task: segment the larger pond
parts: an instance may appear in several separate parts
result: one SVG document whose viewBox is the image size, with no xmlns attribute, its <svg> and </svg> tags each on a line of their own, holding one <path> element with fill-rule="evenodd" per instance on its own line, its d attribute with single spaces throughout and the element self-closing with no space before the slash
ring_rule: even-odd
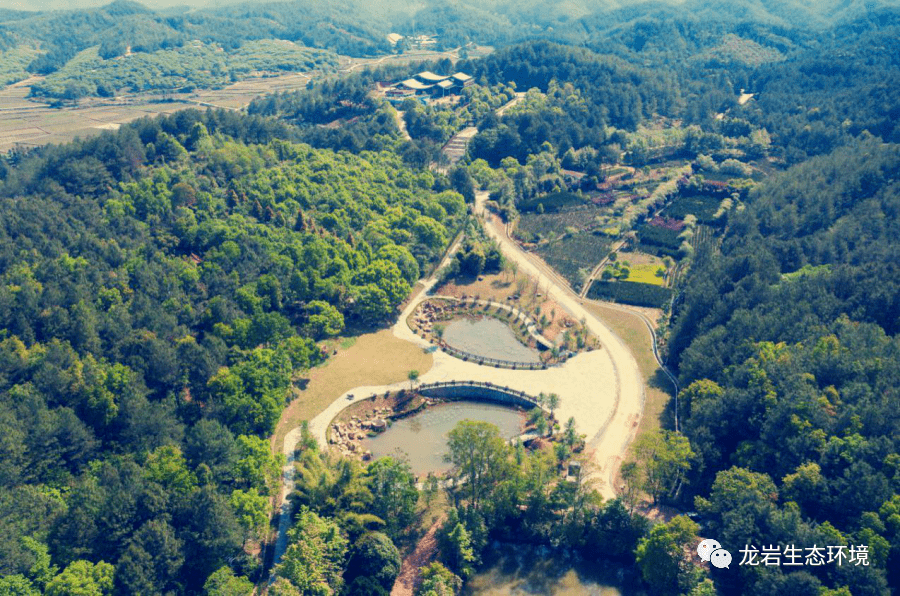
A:
<svg viewBox="0 0 900 596">
<path fill-rule="evenodd" d="M 538 351 L 521 343 L 506 323 L 490 317 L 485 317 L 477 319 L 465 318 L 454 320 L 446 326 L 443 335 L 443 340 L 452 347 L 468 353 L 483 357 L 522 363 L 536 363 L 540 362 Z"/>
<path fill-rule="evenodd" d="M 625 587 L 630 583 L 629 572 L 609 564 L 581 561 L 536 546 L 503 544 L 489 549 L 485 556 L 484 567 L 469 579 L 463 592 L 464 596 L 625 596 L 639 592 Z"/>
<path fill-rule="evenodd" d="M 443 459 L 447 449 L 447 435 L 462 420 L 484 421 L 496 425 L 504 438 L 511 438 L 523 432 L 525 417 L 519 410 L 482 402 L 456 401 L 432 406 L 417 414 L 395 422 L 384 433 L 362 440 L 362 449 L 371 451 L 375 458 L 397 454 L 398 450 L 407 457 L 414 473 L 418 475 L 430 472 L 445 472 L 452 466 Z"/>
</svg>

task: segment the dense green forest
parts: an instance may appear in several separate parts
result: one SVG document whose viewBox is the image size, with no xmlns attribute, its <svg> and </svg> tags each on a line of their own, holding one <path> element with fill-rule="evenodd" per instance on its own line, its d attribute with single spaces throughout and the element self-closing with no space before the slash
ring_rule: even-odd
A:
<svg viewBox="0 0 900 596">
<path fill-rule="evenodd" d="M 117 0 L 103 7 L 82 10 L 40 12 L 0 11 L 0 74 L 7 80 L 21 80 L 29 74 L 47 75 L 62 69 L 84 51 L 95 47 L 99 58 L 108 60 L 136 54 L 156 55 L 159 51 L 176 51 L 195 42 L 223 49 L 229 55 L 251 41 L 280 40 L 351 56 L 368 56 L 403 50 L 403 46 L 392 47 L 385 38 L 388 33 L 435 35 L 436 49 L 460 48 L 471 42 L 501 47 L 527 40 L 541 39 L 582 46 L 632 62 L 637 68 L 661 64 L 686 76 L 681 79 L 683 97 L 690 105 L 722 102 L 724 98 L 708 92 L 716 87 L 695 74 L 709 67 L 729 67 L 728 77 L 737 86 L 749 87 L 745 82 L 755 66 L 779 62 L 814 47 L 819 52 L 831 42 L 820 39 L 811 28 L 824 28 L 878 14 L 878 7 L 896 6 L 895 0 L 868 2 L 719 2 L 695 0 L 677 5 L 665 3 L 636 5 L 608 0 L 575 0 L 548 8 L 541 3 L 494 0 L 486 2 L 429 0 L 425 2 L 342 0 L 331 6 L 310 0 L 229 5 L 196 10 L 178 9 L 155 11 L 131 0 Z M 180 66 L 196 72 L 195 86 L 219 85 L 219 79 L 209 79 L 204 61 Z M 262 70 L 282 70 L 296 67 L 297 61 L 274 60 L 258 62 Z M 164 53 L 148 60 L 166 62 Z M 632 101 L 622 107 L 632 111 Z"/>
<path fill-rule="evenodd" d="M 293 42 L 261 41 L 248 41 L 233 51 L 221 52 L 219 46 L 190 43 L 177 48 L 160 50 L 150 53 L 135 53 L 108 59 L 101 58 L 97 46 L 78 53 L 62 67 L 31 87 L 31 96 L 74 100 L 88 96 L 110 97 L 124 92 L 169 91 L 187 92 L 199 88 L 221 87 L 251 74 L 262 72 L 330 70 L 336 65 L 336 58 L 328 52 L 297 46 Z"/>
<path fill-rule="evenodd" d="M 874 562 L 869 568 L 828 568 L 814 574 L 748 569 L 717 576 L 723 587 L 742 593 L 789 592 L 801 579 L 810 591 L 820 584 L 847 585 L 852 594 L 884 594 L 886 578 L 896 587 L 900 544 L 896 514 L 900 476 L 896 467 L 900 421 L 897 416 L 900 307 L 897 236 L 900 211 L 900 148 L 867 138 L 793 168 L 767 182 L 751 195 L 748 208 L 731 222 L 720 248 L 699 253 L 675 314 L 670 347 L 685 388 L 681 395 L 682 424 L 698 458 L 689 484 L 699 510 L 710 517 L 710 533 L 731 544 L 808 542 L 870 545 Z"/>
<path fill-rule="evenodd" d="M 159 12 L 122 0 L 95 10 L 43 13 L 0 10 L 0 83 L 42 74 L 31 93 L 56 99 L 221 85 L 254 71 L 332 69 L 338 55 L 388 54 L 387 32 L 436 34 L 439 50 L 474 42 L 498 46 L 487 58 L 384 66 L 319 79 L 303 90 L 259 98 L 243 113 L 185 111 L 70 144 L 0 158 L 0 529 L 0 595 L 248 594 L 264 563 L 249 545 L 263 543 L 282 465 L 268 441 L 299 376 L 328 360 L 321 341 L 386 324 L 460 229 L 475 229 L 465 212 L 478 187 L 522 239 L 576 288 L 616 241 L 631 238 L 640 250 L 678 261 L 675 286 L 595 279 L 587 297 L 662 308 L 662 353 L 682 389 L 663 416 L 664 430 L 641 438 L 622 470 L 620 498 L 603 503 L 589 482 L 558 480 L 579 439 L 572 425 L 553 448 L 533 451 L 507 445 L 489 425 L 465 424 L 452 431 L 450 455 L 460 483 L 442 492 L 434 480 L 418 490 L 407 462 L 390 457 L 367 464 L 333 457 L 305 435 L 297 455 L 299 480 L 289 545 L 269 594 L 389 594 L 419 501 L 447 497 L 447 516 L 437 533 L 439 560 L 424 570 L 420 595 L 456 595 L 496 540 L 529 543 L 621 568 L 623 588 L 637 594 L 883 596 L 900 590 L 900 244 L 900 13 L 887 2 L 691 2 L 640 6 L 601 0 L 574 0 L 552 8 L 537 2 L 342 2 L 336 7 L 309 0 Z M 868 545 L 870 565 L 779 567 L 738 565 L 742 546 Z M 461 69 L 476 79 L 454 105 L 388 104 L 371 92 L 375 83 L 400 80 L 424 69 L 445 75 Z M 429 168 L 450 136 L 471 122 L 479 127 L 461 164 L 442 176 Z M 729 545 L 736 564 L 722 571 L 685 556 L 702 535 Z M 693 515 L 655 524 L 636 511 L 642 498 Z M 487 266 L 463 266 L 484 250 L 473 233 L 453 264 L 477 277 Z M 676 172 L 670 193 L 651 194 L 647 186 L 668 169 Z M 518 93 L 525 97 L 500 117 L 494 111 Z M 500 253 L 490 246 L 491 271 L 503 268 Z M 614 189 L 633 202 L 616 208 Z"/>
<path fill-rule="evenodd" d="M 370 11 L 360 8 L 354 12 L 335 12 L 319 3 L 308 1 L 297 1 L 281 4 L 235 6 L 203 11 L 185 11 L 181 13 L 159 13 L 130 0 L 117 0 L 103 7 L 76 11 L 57 11 L 42 13 L 10 12 L 0 14 L 0 49 L 22 45 L 40 49 L 42 53 L 28 66 L 29 71 L 38 74 L 48 74 L 61 68 L 83 50 L 97 45 L 100 58 L 108 59 L 119 57 L 131 52 L 148 53 L 180 47 L 194 40 L 234 50 L 247 41 L 266 39 L 281 39 L 312 47 L 331 49 L 341 54 L 364 55 L 389 50 L 381 27 L 374 29 L 366 24 L 366 15 L 377 25 L 381 23 Z"/>
<path fill-rule="evenodd" d="M 228 561 L 238 576 L 254 577 L 260 562 L 242 554 L 241 544 L 267 528 L 268 500 L 281 471 L 266 441 L 290 393 L 291 377 L 325 358 L 315 341 L 387 319 L 442 250 L 465 210 L 462 197 L 452 191 L 435 192 L 432 174 L 408 169 L 395 153 L 336 153 L 282 140 L 286 128 L 243 115 L 187 112 L 159 120 L 144 120 L 91 140 L 46 150 L 3 171 L 0 248 L 0 315 L 2 462 L 0 469 L 0 518 L 6 540 L 0 548 L 0 572 L 27 593 L 69 594 L 77 582 L 95 582 L 102 593 L 194 593 Z"/>
</svg>

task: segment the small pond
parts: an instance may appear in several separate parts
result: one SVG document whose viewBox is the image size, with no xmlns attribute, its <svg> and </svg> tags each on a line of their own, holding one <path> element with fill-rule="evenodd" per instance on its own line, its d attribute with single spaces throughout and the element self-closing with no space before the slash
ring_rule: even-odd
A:
<svg viewBox="0 0 900 596">
<path fill-rule="evenodd" d="M 464 318 L 455 320 L 446 325 L 443 335 L 443 340 L 452 347 L 465 352 L 483 357 L 525 363 L 540 363 L 539 351 L 521 343 L 506 323 L 490 317 L 483 317 L 478 319 Z"/>
<path fill-rule="evenodd" d="M 608 564 L 593 564 L 550 552 L 544 548 L 527 545 L 504 544 L 491 547 L 485 555 L 483 568 L 468 580 L 463 592 L 464 596 L 624 596 L 638 592 L 626 588 L 628 574 L 622 570 Z"/>
<path fill-rule="evenodd" d="M 446 450 L 447 434 L 462 420 L 484 421 L 496 425 L 504 438 L 511 438 L 523 432 L 525 419 L 524 414 L 512 408 L 482 402 L 456 401 L 432 406 L 417 414 L 395 422 L 383 433 L 363 440 L 361 446 L 363 450 L 370 450 L 375 458 L 396 454 L 398 450 L 408 457 L 412 470 L 417 475 L 432 472 L 445 472 L 452 466 L 442 460 Z"/>
</svg>

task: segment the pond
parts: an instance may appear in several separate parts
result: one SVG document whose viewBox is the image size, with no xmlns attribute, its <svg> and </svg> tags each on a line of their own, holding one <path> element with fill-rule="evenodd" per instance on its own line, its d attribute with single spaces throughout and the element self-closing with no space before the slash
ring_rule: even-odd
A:
<svg viewBox="0 0 900 596">
<path fill-rule="evenodd" d="M 463 596 L 626 596 L 640 592 L 625 587 L 629 582 L 626 576 L 633 575 L 607 563 L 595 565 L 556 553 L 538 546 L 503 544 L 492 547 L 485 555 L 483 568 L 468 580 L 463 591 Z"/>
<path fill-rule="evenodd" d="M 370 450 L 375 458 L 396 454 L 398 450 L 407 456 L 413 472 L 418 475 L 434 472 L 445 472 L 452 466 L 442 460 L 446 450 L 447 434 L 462 420 L 484 421 L 496 425 L 505 439 L 520 435 L 524 428 L 525 417 L 523 413 L 513 408 L 475 401 L 456 401 L 432 406 L 417 414 L 395 422 L 383 433 L 363 440 L 361 446 L 363 450 Z"/>
<path fill-rule="evenodd" d="M 483 317 L 478 319 L 464 318 L 455 320 L 446 325 L 443 335 L 443 340 L 452 347 L 465 352 L 483 357 L 523 363 L 540 363 L 539 351 L 522 344 L 513 331 L 505 322 L 489 317 Z"/>
</svg>

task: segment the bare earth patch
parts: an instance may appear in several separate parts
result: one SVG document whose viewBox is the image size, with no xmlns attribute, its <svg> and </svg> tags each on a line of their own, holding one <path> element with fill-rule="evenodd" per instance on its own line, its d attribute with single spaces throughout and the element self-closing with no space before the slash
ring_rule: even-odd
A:
<svg viewBox="0 0 900 596">
<path fill-rule="evenodd" d="M 443 522 L 443 516 L 436 520 L 422 539 L 416 545 L 415 549 L 403 559 L 400 572 L 391 591 L 391 596 L 413 596 L 416 587 L 420 580 L 420 569 L 426 566 L 436 558 L 437 552 L 437 546 L 436 533 Z"/>
</svg>

